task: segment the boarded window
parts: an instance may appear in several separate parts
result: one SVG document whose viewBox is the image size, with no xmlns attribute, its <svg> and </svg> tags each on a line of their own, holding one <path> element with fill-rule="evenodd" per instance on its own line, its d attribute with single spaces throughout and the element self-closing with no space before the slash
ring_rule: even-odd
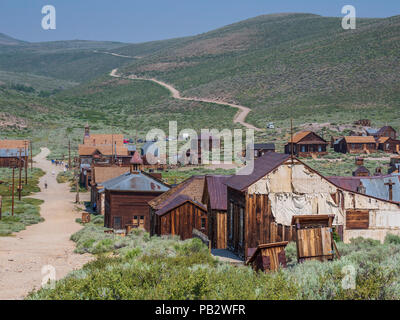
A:
<svg viewBox="0 0 400 320">
<path fill-rule="evenodd" d="M 346 229 L 368 229 L 369 227 L 369 211 L 367 210 L 348 210 L 346 213 Z"/>
</svg>

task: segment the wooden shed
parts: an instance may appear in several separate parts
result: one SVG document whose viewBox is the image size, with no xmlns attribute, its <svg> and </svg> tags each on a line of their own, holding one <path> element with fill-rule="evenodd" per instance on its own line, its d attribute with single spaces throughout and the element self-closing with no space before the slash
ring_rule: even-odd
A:
<svg viewBox="0 0 400 320">
<path fill-rule="evenodd" d="M 249 248 L 248 256 L 251 257 L 246 261 L 246 265 L 251 265 L 254 270 L 258 271 L 260 270 L 265 272 L 270 271 L 277 271 L 280 267 L 285 268 L 287 267 L 286 261 L 285 248 L 289 242 L 286 241 L 282 242 L 258 245 L 256 248 Z"/>
<path fill-rule="evenodd" d="M 182 241 L 193 237 L 193 229 L 197 229 L 207 236 L 208 234 L 207 212 L 207 208 L 202 204 L 193 200 L 189 197 L 184 195 L 180 195 L 175 198 L 167 205 L 155 213 L 155 219 L 153 220 L 155 224 L 155 230 L 157 235 L 179 235 Z"/>
<path fill-rule="evenodd" d="M 223 183 L 232 176 L 214 175 L 208 175 L 205 180 L 205 184 L 202 202 L 207 205 L 208 215 L 208 235 L 212 248 L 219 249 L 227 249 L 227 186 Z"/>
<path fill-rule="evenodd" d="M 395 153 L 400 154 L 400 140 L 396 140 L 390 137 L 381 137 L 377 139 L 377 143 L 378 149 L 387 153 Z"/>
<path fill-rule="evenodd" d="M 0 167 L 12 167 L 21 157 L 25 165 L 27 164 L 29 156 L 30 149 L 30 142 L 26 140 L 10 140 L 6 139 L 4 140 L 0 140 Z"/>
<path fill-rule="evenodd" d="M 296 228 L 296 241 L 298 262 L 302 262 L 308 260 L 317 260 L 322 261 L 333 260 L 335 252 L 335 246 L 333 238 L 332 224 L 334 217 L 333 215 L 297 215 L 292 217 L 292 223 Z"/>
</svg>

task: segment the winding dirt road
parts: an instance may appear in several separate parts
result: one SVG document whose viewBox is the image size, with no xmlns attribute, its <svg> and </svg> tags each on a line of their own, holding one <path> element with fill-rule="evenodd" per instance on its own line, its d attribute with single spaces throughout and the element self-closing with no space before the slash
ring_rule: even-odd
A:
<svg viewBox="0 0 400 320">
<path fill-rule="evenodd" d="M 74 221 L 79 215 L 75 210 L 75 194 L 69 192 L 68 184 L 57 184 L 56 177 L 61 168 L 51 164 L 46 158 L 50 151 L 46 148 L 42 148 L 41 153 L 34 158 L 37 167 L 45 171 L 46 175 L 41 178 L 40 183 L 41 191 L 31 197 L 44 200 L 41 209 L 41 215 L 46 221 L 35 225 L 29 226 L 24 230 L 9 237 L 0 237 L 0 299 L 23 299 L 30 290 L 40 288 L 42 281 L 42 267 L 49 264 L 55 268 L 57 280 L 64 277 L 71 271 L 80 268 L 93 258 L 89 254 L 82 255 L 73 253 L 76 244 L 69 240 L 70 236 L 82 227 Z M 43 188 L 46 180 L 48 184 L 48 189 Z M 56 175 L 51 175 L 54 170 Z"/>
<path fill-rule="evenodd" d="M 251 109 L 247 107 L 230 103 L 225 102 L 220 100 L 208 99 L 193 97 L 182 97 L 179 91 L 171 85 L 159 80 L 152 78 L 148 78 L 138 77 L 134 75 L 131 75 L 127 77 L 124 77 L 118 74 L 118 69 L 114 69 L 110 72 L 110 76 L 118 78 L 145 80 L 154 82 L 164 87 L 170 91 L 173 97 L 173 98 L 181 100 L 202 102 L 211 103 L 225 106 L 229 106 L 234 108 L 239 109 L 233 120 L 234 123 L 238 123 L 249 129 L 253 129 L 256 131 L 262 131 L 262 129 L 256 127 L 244 121 L 251 110 Z"/>
</svg>

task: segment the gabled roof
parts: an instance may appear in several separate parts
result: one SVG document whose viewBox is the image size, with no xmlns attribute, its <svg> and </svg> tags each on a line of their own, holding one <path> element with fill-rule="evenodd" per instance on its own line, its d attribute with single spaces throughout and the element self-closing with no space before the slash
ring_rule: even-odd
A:
<svg viewBox="0 0 400 320">
<path fill-rule="evenodd" d="M 10 140 L 6 139 L 4 140 L 0 140 L 0 149 L 20 149 L 18 148 L 24 149 L 25 147 L 29 148 L 29 141 L 27 140 Z"/>
<path fill-rule="evenodd" d="M 204 189 L 205 176 L 201 176 L 197 175 L 198 176 L 192 176 L 163 194 L 148 202 L 149 205 L 154 209 L 158 210 L 165 206 L 170 202 L 180 195 L 185 195 L 198 202 L 201 202 Z"/>
<path fill-rule="evenodd" d="M 364 143 L 362 144 L 369 143 L 376 143 L 376 142 L 373 136 L 345 136 L 344 138 L 346 142 L 346 143 L 353 144 L 357 144 Z"/>
<path fill-rule="evenodd" d="M 377 131 L 377 135 L 381 135 L 384 134 L 384 131 L 389 129 L 390 130 L 396 131 L 393 127 L 389 126 L 384 126 Z"/>
<path fill-rule="evenodd" d="M 368 128 L 370 129 L 365 129 L 365 130 L 368 134 L 375 135 L 377 134 L 379 130 L 374 128 Z"/>
<path fill-rule="evenodd" d="M 202 210 L 206 211 L 208 209 L 201 203 L 193 200 L 193 199 L 186 195 L 179 195 L 179 196 L 175 198 L 166 205 L 159 210 L 154 213 L 160 216 L 163 215 L 187 202 L 189 202 L 196 206 Z"/>
<path fill-rule="evenodd" d="M 325 143 L 328 144 L 325 140 L 314 132 L 310 131 L 303 131 L 295 134 L 291 140 L 289 140 L 287 144 L 289 144 L 293 141 L 294 144 L 300 143 L 301 141 L 309 135 L 312 134 L 316 136 L 320 141 L 321 139 L 321 143 Z"/>
<path fill-rule="evenodd" d="M 143 164 L 143 160 L 140 155 L 137 151 L 135 151 L 130 161 L 131 164 Z"/>
<path fill-rule="evenodd" d="M 370 172 L 365 166 L 359 166 L 353 173 L 354 175 L 362 173 L 368 173 L 369 176 Z"/>
<path fill-rule="evenodd" d="M 227 211 L 227 187 L 225 183 L 228 179 L 232 177 L 231 175 L 207 175 L 206 178 L 207 191 L 209 196 L 210 202 L 210 209 L 214 210 L 218 210 Z"/>
<path fill-rule="evenodd" d="M 282 164 L 289 159 L 291 156 L 287 154 L 269 152 L 255 160 L 254 161 L 254 169 L 252 173 L 247 175 L 240 175 L 240 174 L 233 176 L 225 181 L 225 184 L 230 187 L 237 190 L 242 191 L 246 190 L 249 186 L 253 184 L 266 175 L 271 172 Z"/>
<path fill-rule="evenodd" d="M 144 172 L 139 172 L 131 173 L 129 172 L 107 181 L 102 184 L 106 190 L 118 191 L 122 191 L 153 192 L 166 192 L 171 188 L 160 180 Z"/>
<path fill-rule="evenodd" d="M 391 138 L 387 137 L 379 137 L 377 141 L 377 143 L 381 144 L 384 143 L 385 143 Z"/>
</svg>

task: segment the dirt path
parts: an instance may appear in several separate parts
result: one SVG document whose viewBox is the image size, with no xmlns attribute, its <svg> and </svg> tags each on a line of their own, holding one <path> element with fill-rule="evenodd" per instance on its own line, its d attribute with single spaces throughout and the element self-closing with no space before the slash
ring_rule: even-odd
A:
<svg viewBox="0 0 400 320">
<path fill-rule="evenodd" d="M 170 91 L 175 99 L 190 101 L 204 102 L 208 103 L 212 103 L 220 105 L 228 106 L 239 109 L 233 120 L 234 123 L 238 123 L 250 129 L 254 129 L 256 131 L 262 131 L 262 129 L 256 127 L 244 121 L 251 110 L 251 109 L 247 107 L 239 105 L 233 104 L 218 100 L 193 97 L 182 97 L 179 91 L 171 85 L 159 80 L 152 78 L 148 78 L 138 77 L 134 75 L 129 76 L 124 78 L 135 79 L 152 81 L 164 87 Z M 110 72 L 110 76 L 119 78 L 123 78 L 123 76 L 117 74 L 118 69 L 114 69 Z"/>
<path fill-rule="evenodd" d="M 82 227 L 74 221 L 79 215 L 74 209 L 75 193 L 70 193 L 67 184 L 57 184 L 56 175 L 62 169 L 51 164 L 46 158 L 49 153 L 48 148 L 42 148 L 41 153 L 35 157 L 36 166 L 48 173 L 40 179 L 40 185 L 42 192 L 38 193 L 32 197 L 45 201 L 41 207 L 41 215 L 46 221 L 35 225 L 29 226 L 24 230 L 10 237 L 0 237 L 0 299 L 21 299 L 30 291 L 35 288 L 40 288 L 43 276 L 42 267 L 46 265 L 51 265 L 55 268 L 57 280 L 62 278 L 74 269 L 80 268 L 93 257 L 89 255 L 73 254 L 75 246 L 73 242 L 69 240 L 70 236 Z M 44 189 L 44 181 L 48 182 L 48 189 Z M 51 174 L 54 169 L 55 175 Z"/>
</svg>

